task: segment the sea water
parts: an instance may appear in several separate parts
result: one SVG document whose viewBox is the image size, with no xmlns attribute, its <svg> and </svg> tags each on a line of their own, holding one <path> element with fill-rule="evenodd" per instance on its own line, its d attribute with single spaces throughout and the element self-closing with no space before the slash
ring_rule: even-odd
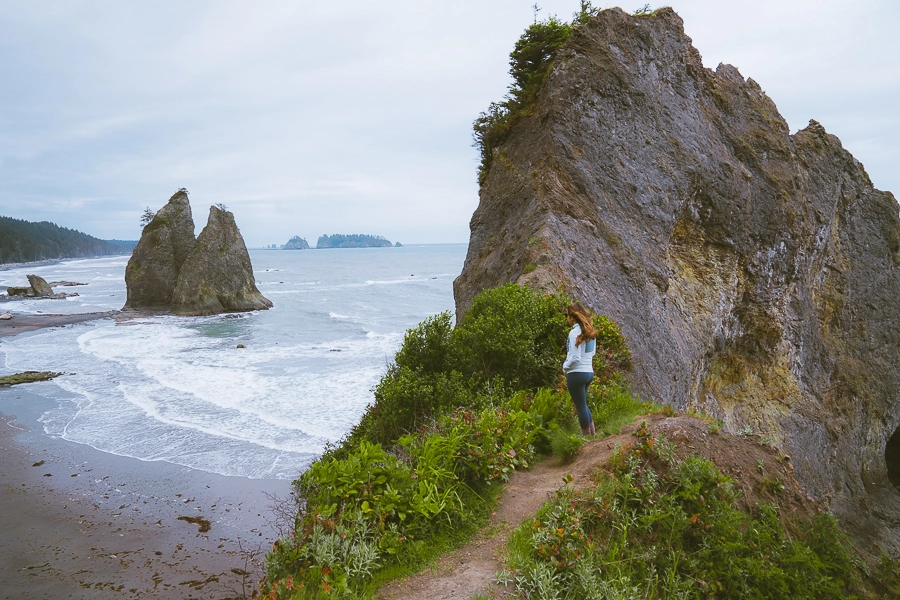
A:
<svg viewBox="0 0 900 600">
<path fill-rule="evenodd" d="M 146 460 L 161 460 L 210 472 L 256 478 L 294 478 L 331 442 L 337 442 L 350 430 L 373 400 L 372 390 L 386 370 L 408 329 L 432 314 L 453 310 L 452 282 L 463 266 L 466 244 L 445 244 L 387 248 L 284 251 L 252 250 L 250 254 L 259 290 L 275 304 L 269 311 L 199 317 L 156 316 L 129 320 L 102 319 L 0 340 L 0 375 L 34 369 L 67 373 L 34 389 L 56 404 L 39 418 L 46 434 L 115 454 Z M 120 309 L 125 301 L 124 272 L 128 257 L 107 257 L 0 271 L 0 286 L 27 285 L 25 273 L 41 275 L 48 281 L 68 280 L 88 285 L 55 289 L 80 294 L 63 300 L 27 300 L 5 305 L 18 312 L 77 313 Z"/>
</svg>

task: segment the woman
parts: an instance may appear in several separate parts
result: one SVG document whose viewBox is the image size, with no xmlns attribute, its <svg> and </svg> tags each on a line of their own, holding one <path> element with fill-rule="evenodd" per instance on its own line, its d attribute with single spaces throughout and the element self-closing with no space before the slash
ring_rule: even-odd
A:
<svg viewBox="0 0 900 600">
<path fill-rule="evenodd" d="M 587 389 L 593 378 L 593 366 L 592 362 L 596 349 L 596 339 L 597 333 L 586 310 L 579 303 L 573 303 L 568 306 L 566 313 L 568 324 L 572 326 L 567 339 L 567 354 L 563 367 L 566 377 L 567 387 L 576 409 L 583 435 L 595 435 L 595 429 L 591 412 L 587 405 Z"/>
</svg>

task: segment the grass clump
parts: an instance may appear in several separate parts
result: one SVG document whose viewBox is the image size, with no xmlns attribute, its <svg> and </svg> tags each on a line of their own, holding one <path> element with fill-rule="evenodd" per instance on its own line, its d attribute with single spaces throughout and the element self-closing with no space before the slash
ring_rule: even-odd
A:
<svg viewBox="0 0 900 600">
<path fill-rule="evenodd" d="M 266 576 L 260 587 L 264 599 L 370 597 L 381 583 L 414 570 L 432 558 L 464 542 L 488 520 L 502 485 L 516 469 L 530 467 L 538 452 L 551 452 L 553 437 L 571 431 L 576 421 L 572 404 L 559 371 L 565 354 L 566 324 L 562 309 L 570 302 L 563 294 L 545 295 L 511 284 L 480 293 L 459 326 L 452 329 L 449 312 L 433 316 L 406 333 L 402 347 L 374 391 L 375 402 L 348 436 L 319 459 L 293 484 L 297 507 L 292 526 L 266 557 Z M 598 316 L 598 385 L 588 393 L 592 409 L 611 426 L 620 418 L 619 409 L 635 410 L 644 406 L 629 398 L 619 370 L 631 360 L 624 339 L 613 322 Z M 572 457 L 583 441 L 571 435 L 556 452 Z"/>
<path fill-rule="evenodd" d="M 572 462 L 580 451 L 584 444 L 584 438 L 576 433 L 571 433 L 561 429 L 556 429 L 550 433 L 550 444 L 554 455 L 559 456 L 563 463 L 568 463 Z"/>
<path fill-rule="evenodd" d="M 514 569 L 517 592 L 528 598 L 853 598 L 861 586 L 856 558 L 833 518 L 821 513 L 809 522 L 795 523 L 774 504 L 759 504 L 751 514 L 737 509 L 738 492 L 731 478 L 722 474 L 709 460 L 696 457 L 676 459 L 672 446 L 660 438 L 651 438 L 643 427 L 635 444 L 615 454 L 611 472 L 590 488 L 579 492 L 565 488 L 528 523 L 520 527 L 510 540 L 509 566 Z"/>
</svg>

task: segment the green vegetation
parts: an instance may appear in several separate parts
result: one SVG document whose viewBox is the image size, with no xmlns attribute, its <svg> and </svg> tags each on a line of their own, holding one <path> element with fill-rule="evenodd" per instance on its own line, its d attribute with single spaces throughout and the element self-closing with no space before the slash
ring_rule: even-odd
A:
<svg viewBox="0 0 900 600">
<path fill-rule="evenodd" d="M 897 573 L 883 577 L 892 568 L 889 563 L 876 578 L 854 553 L 832 517 L 819 513 L 810 522 L 793 517 L 790 511 L 773 504 L 758 504 L 752 514 L 740 511 L 735 505 L 739 494 L 732 480 L 704 458 L 676 459 L 673 446 L 661 438 L 651 438 L 644 428 L 640 429 L 635 444 L 615 453 L 610 474 L 601 474 L 593 487 L 578 492 L 564 487 L 529 523 L 523 524 L 511 538 L 508 564 L 514 571 L 504 573 L 504 580 L 514 583 L 520 597 L 565 599 L 626 598 L 852 598 L 859 594 L 890 594 L 898 581 Z"/>
<path fill-rule="evenodd" d="M 457 328 L 451 328 L 449 313 L 438 314 L 408 331 L 394 361 L 374 391 L 376 400 L 358 425 L 337 447 L 333 447 L 293 484 L 297 510 L 291 527 L 267 556 L 261 597 L 273 600 L 313 598 L 370 598 L 384 582 L 414 572 L 437 556 L 468 541 L 488 520 L 504 483 L 516 469 L 526 468 L 549 452 L 571 461 L 583 445 L 572 405 L 559 374 L 566 326 L 560 309 L 569 302 L 564 295 L 545 295 L 511 284 L 481 293 Z M 565 488 L 509 540 L 508 569 L 497 576 L 524 598 L 888 598 L 900 590 L 897 562 L 887 559 L 872 567 L 857 557 L 831 517 L 821 514 L 804 521 L 786 505 L 760 504 L 747 513 L 739 508 L 737 487 L 706 458 L 676 458 L 674 446 L 640 428 L 635 443 L 615 452 L 608 474 L 599 475 L 592 486 L 580 491 Z M 623 382 L 631 357 L 616 324 L 598 315 L 597 375 L 587 394 L 598 433 L 611 433 L 653 407 L 634 401 Z M 780 501 L 789 502 L 780 478 L 763 476 L 760 486 Z"/>
<path fill-rule="evenodd" d="M 6 387 L 14 385 L 33 382 L 49 380 L 64 374 L 59 372 L 53 372 L 45 371 L 41 372 L 35 371 L 26 371 L 15 374 L 0 377 L 0 387 Z"/>
<path fill-rule="evenodd" d="M 49 222 L 32 222 L 0 216 L 0 263 L 30 262 L 48 259 L 75 258 L 127 254 L 128 250 L 122 247 L 71 229 L 61 227 Z"/>
<path fill-rule="evenodd" d="M 562 294 L 542 296 L 529 288 L 511 284 L 480 293 L 460 325 L 452 329 L 450 313 L 437 314 L 407 332 L 401 349 L 374 392 L 376 400 L 347 438 L 310 467 L 294 484 L 298 509 L 291 532 L 278 541 L 267 558 L 262 592 L 264 598 L 367 597 L 384 581 L 411 571 L 450 548 L 465 542 L 488 520 L 502 486 L 516 468 L 529 468 L 538 453 L 552 452 L 554 438 L 567 440 L 558 451 L 575 455 L 582 442 L 570 432 L 578 426 L 569 395 L 560 389 L 566 325 L 562 310 L 570 300 Z M 648 408 L 628 396 L 620 369 L 629 365 L 630 354 L 616 325 L 598 315 L 598 383 L 588 391 L 598 430 L 613 427 L 616 419 L 630 419 Z"/>
<path fill-rule="evenodd" d="M 361 234 L 343 235 L 345 234 L 336 234 L 332 235 L 323 235 L 318 238 L 316 249 L 335 248 L 355 248 L 378 247 L 391 247 L 392 243 L 382 236 L 377 236 Z"/>
<path fill-rule="evenodd" d="M 575 14 L 571 22 L 560 21 L 555 15 L 543 21 L 535 21 L 521 36 L 510 55 L 510 74 L 513 80 L 506 97 L 502 102 L 490 104 L 488 110 L 480 114 L 473 124 L 474 146 L 480 150 L 479 184 L 483 182 L 490 169 L 493 153 L 507 138 L 514 123 L 519 119 L 530 114 L 537 95 L 545 81 L 558 50 L 571 35 L 573 31 L 599 12 L 589 1 L 582 0 L 580 11 Z"/>
</svg>

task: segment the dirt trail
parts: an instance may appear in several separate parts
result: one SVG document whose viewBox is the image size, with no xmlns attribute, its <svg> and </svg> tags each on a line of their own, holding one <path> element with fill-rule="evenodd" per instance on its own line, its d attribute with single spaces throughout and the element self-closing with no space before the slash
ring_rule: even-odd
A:
<svg viewBox="0 0 900 600">
<path fill-rule="evenodd" d="M 514 473 L 501 495 L 499 506 L 487 525 L 471 543 L 443 556 L 434 564 L 414 576 L 385 585 L 377 596 L 382 600 L 468 600 L 477 594 L 485 594 L 490 590 L 496 573 L 503 568 L 500 556 L 512 531 L 522 522 L 533 515 L 564 483 L 564 475 L 571 474 L 575 486 L 587 485 L 595 467 L 608 461 L 618 443 L 623 446 L 633 440 L 631 433 L 638 428 L 639 419 L 635 424 L 625 427 L 620 434 L 587 442 L 574 462 L 562 465 L 557 458 L 552 457 L 535 466 L 532 471 Z"/>
<path fill-rule="evenodd" d="M 732 476 L 740 494 L 738 503 L 748 509 L 760 502 L 777 503 L 784 514 L 808 519 L 822 508 L 805 493 L 794 477 L 790 457 L 768 444 L 764 437 L 748 435 L 742 436 L 711 429 L 708 423 L 694 417 L 657 414 L 637 418 L 618 435 L 587 442 L 573 463 L 565 465 L 553 457 L 536 466 L 531 472 L 515 472 L 503 491 L 498 509 L 492 516 L 490 522 L 471 543 L 443 556 L 433 565 L 416 575 L 384 586 L 377 596 L 382 600 L 469 600 L 477 594 L 491 594 L 492 598 L 505 597 L 506 593 L 493 583 L 496 573 L 503 569 L 502 557 L 509 535 L 522 522 L 533 515 L 564 483 L 563 476 L 571 474 L 576 487 L 587 486 L 593 473 L 610 459 L 617 444 L 624 446 L 634 441 L 632 434 L 644 420 L 652 436 L 662 436 L 673 445 L 678 458 L 695 455 L 709 459 L 726 474 Z M 776 489 L 771 485 L 773 481 L 779 482 Z"/>
</svg>

